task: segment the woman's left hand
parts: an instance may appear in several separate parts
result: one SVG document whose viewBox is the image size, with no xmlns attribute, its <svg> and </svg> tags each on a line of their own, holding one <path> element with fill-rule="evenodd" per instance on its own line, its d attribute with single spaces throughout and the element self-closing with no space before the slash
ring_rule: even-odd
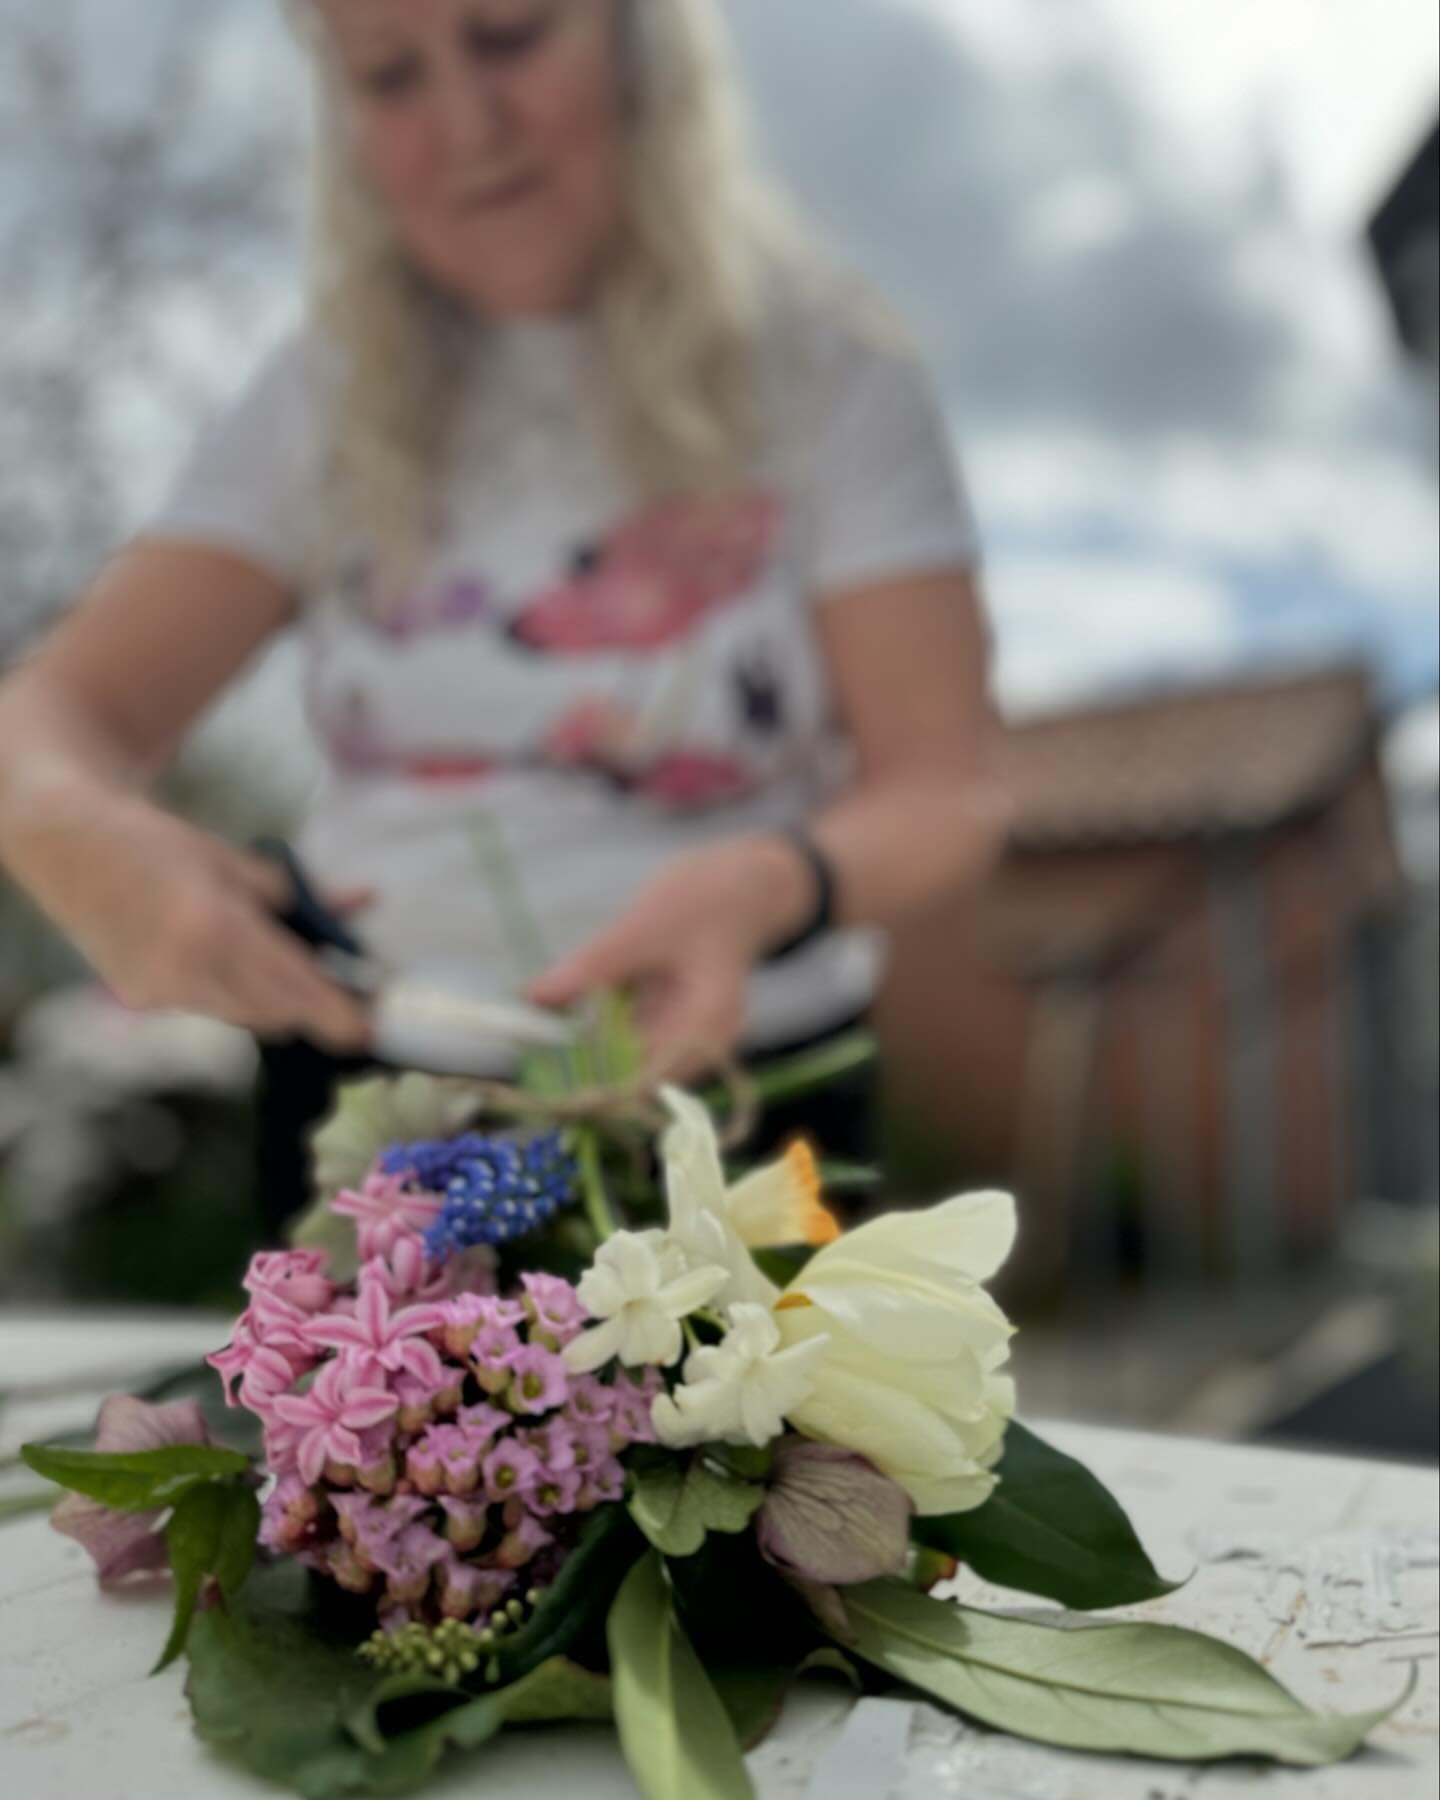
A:
<svg viewBox="0 0 1440 1800">
<path fill-rule="evenodd" d="M 747 980 L 760 957 L 800 927 L 813 901 L 813 875 L 800 855 L 783 838 L 756 836 L 732 841 L 682 858 L 653 879 L 612 926 L 532 985 L 528 998 L 537 1005 L 564 1009 L 606 988 L 628 990 L 634 998 L 638 1022 L 653 1062 L 677 1082 L 694 1078 L 734 1051 L 743 1030 Z"/>
</svg>

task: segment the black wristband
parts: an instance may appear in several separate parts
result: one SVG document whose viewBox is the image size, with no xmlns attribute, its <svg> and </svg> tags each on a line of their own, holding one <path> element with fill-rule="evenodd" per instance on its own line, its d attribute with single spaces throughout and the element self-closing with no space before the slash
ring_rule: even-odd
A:
<svg viewBox="0 0 1440 1800">
<path fill-rule="evenodd" d="M 835 930 L 838 898 L 838 884 L 835 869 L 828 856 L 804 829 L 780 831 L 779 836 L 802 857 L 812 873 L 815 885 L 815 899 L 811 912 L 804 925 L 794 934 L 769 952 L 766 960 L 772 962 L 788 958 Z"/>
</svg>

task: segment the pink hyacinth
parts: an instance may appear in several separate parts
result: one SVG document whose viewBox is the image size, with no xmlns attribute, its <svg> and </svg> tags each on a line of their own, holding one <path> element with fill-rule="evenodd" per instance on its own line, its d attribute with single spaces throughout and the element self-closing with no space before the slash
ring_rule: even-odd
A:
<svg viewBox="0 0 1440 1800">
<path fill-rule="evenodd" d="M 316 1354 L 308 1334 L 308 1328 L 314 1316 L 273 1293 L 263 1289 L 253 1296 L 250 1308 L 244 1316 L 246 1325 L 258 1345 L 281 1353 L 289 1359 L 299 1374 L 314 1365 Z"/>
<path fill-rule="evenodd" d="M 407 1235 L 422 1236 L 437 1220 L 444 1204 L 440 1195 L 407 1190 L 407 1177 L 372 1172 L 358 1191 L 344 1191 L 330 1204 L 330 1212 L 356 1222 L 359 1258 L 364 1262 L 388 1255 L 400 1237 Z"/>
<path fill-rule="evenodd" d="M 323 1312 L 332 1304 L 337 1288 L 327 1275 L 328 1258 L 324 1250 L 260 1253 L 253 1257 L 243 1286 L 253 1297 L 265 1292 L 305 1314 Z"/>
<path fill-rule="evenodd" d="M 372 1258 L 367 1266 L 372 1268 L 393 1301 L 433 1302 L 446 1299 L 450 1293 L 446 1269 L 442 1266 L 432 1268 L 428 1261 L 423 1239 L 413 1234 L 400 1235 L 386 1253 Z"/>
<path fill-rule="evenodd" d="M 299 1474 L 311 1484 L 320 1480 L 328 1463 L 357 1468 L 364 1456 L 358 1433 L 391 1418 L 398 1407 L 395 1397 L 383 1384 L 383 1374 L 370 1359 L 341 1357 L 325 1366 L 307 1394 L 278 1396 L 273 1404 L 276 1415 L 284 1423 L 300 1429 L 296 1452 Z"/>
<path fill-rule="evenodd" d="M 434 1347 L 425 1340 L 424 1333 L 444 1327 L 444 1306 L 437 1304 L 409 1306 L 393 1312 L 379 1264 L 371 1261 L 361 1272 L 358 1301 L 352 1318 L 330 1314 L 310 1321 L 308 1335 L 312 1345 L 363 1352 L 388 1372 L 405 1371 L 418 1381 L 443 1385 L 445 1370 Z"/>
</svg>

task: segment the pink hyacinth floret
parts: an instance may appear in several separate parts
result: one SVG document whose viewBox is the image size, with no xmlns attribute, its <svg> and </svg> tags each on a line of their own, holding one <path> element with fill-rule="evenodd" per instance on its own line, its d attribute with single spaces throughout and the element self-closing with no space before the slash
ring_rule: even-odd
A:
<svg viewBox="0 0 1440 1800">
<path fill-rule="evenodd" d="M 387 1256 L 401 1237 L 408 1235 L 422 1236 L 438 1220 L 444 1203 L 440 1195 L 409 1190 L 406 1176 L 390 1176 L 374 1170 L 359 1190 L 344 1191 L 330 1203 L 330 1212 L 355 1221 L 359 1253 L 362 1261 Z"/>
</svg>

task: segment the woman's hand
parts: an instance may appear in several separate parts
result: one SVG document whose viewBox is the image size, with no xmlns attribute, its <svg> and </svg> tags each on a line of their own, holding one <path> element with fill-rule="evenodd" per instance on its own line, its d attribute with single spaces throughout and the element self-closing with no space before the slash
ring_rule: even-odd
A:
<svg viewBox="0 0 1440 1800">
<path fill-rule="evenodd" d="M 16 875 L 122 1002 L 139 1009 L 176 1009 L 202 1013 L 270 1037 L 302 1035 L 339 1053 L 360 1052 L 370 1041 L 367 1011 L 326 977 L 312 956 L 275 918 L 287 898 L 284 872 L 189 825 L 138 796 L 82 789 L 58 798 L 43 822 L 36 820 L 6 848 Z M 355 911 L 365 897 L 340 895 L 330 900 L 341 911 Z"/>
<path fill-rule="evenodd" d="M 637 1020 L 653 1062 L 672 1080 L 689 1080 L 734 1051 L 743 1029 L 747 980 L 759 957 L 798 928 L 812 905 L 814 877 L 801 856 L 783 838 L 742 838 L 680 859 L 655 878 L 610 928 L 534 984 L 528 997 L 538 1005 L 564 1008 L 604 989 L 628 989 L 636 1001 Z"/>
</svg>

